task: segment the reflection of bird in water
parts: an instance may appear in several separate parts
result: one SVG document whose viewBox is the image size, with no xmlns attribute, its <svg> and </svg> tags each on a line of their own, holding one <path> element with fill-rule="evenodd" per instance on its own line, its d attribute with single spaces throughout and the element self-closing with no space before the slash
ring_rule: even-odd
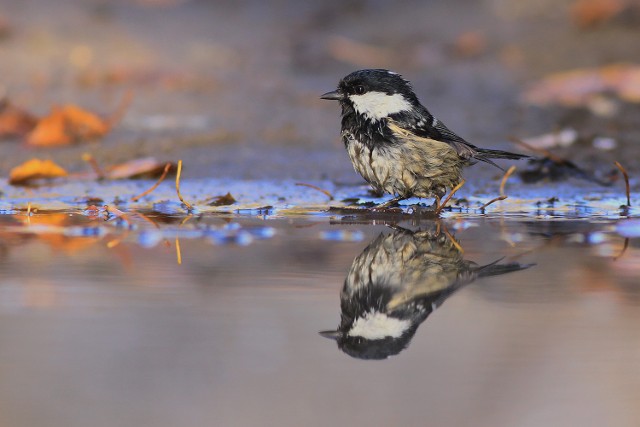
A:
<svg viewBox="0 0 640 427">
<path fill-rule="evenodd" d="M 441 233 L 434 227 L 428 231 L 397 229 L 391 234 L 378 236 L 353 262 L 341 292 L 341 322 L 337 330 L 320 332 L 322 336 L 335 339 L 340 349 L 353 357 L 365 359 L 382 359 L 397 354 L 408 346 L 419 325 L 441 304 L 458 289 L 480 277 L 494 276 L 525 269 L 531 266 L 514 263 L 499 264 L 499 260 L 483 266 L 464 259 L 461 248 L 452 236 L 445 232 Z"/>
</svg>

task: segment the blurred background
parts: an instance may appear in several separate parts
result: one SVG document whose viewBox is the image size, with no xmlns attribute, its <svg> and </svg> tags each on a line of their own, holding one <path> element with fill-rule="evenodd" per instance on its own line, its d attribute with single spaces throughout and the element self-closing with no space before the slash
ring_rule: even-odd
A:
<svg viewBox="0 0 640 427">
<path fill-rule="evenodd" d="M 510 136 L 527 137 L 572 129 L 570 144 L 550 143 L 554 151 L 592 169 L 622 158 L 628 170 L 637 170 L 640 108 L 640 50 L 636 47 L 640 32 L 640 2 L 633 0 L 585 0 L 541 1 L 476 0 L 395 2 L 350 0 L 316 2 L 276 1 L 135 0 L 24 0 L 19 2 L 4 0 L 0 2 L 0 53 L 3 62 L 0 87 L 6 101 L 42 118 L 55 105 L 74 103 L 105 117 L 116 111 L 127 96 L 132 96 L 116 126 L 97 142 L 35 148 L 24 142 L 24 137 L 7 134 L 0 145 L 0 172 L 4 175 L 18 163 L 34 156 L 51 158 L 72 171 L 87 169 L 80 155 L 89 151 L 102 163 L 116 163 L 149 154 L 163 160 L 185 160 L 185 177 L 331 179 L 337 182 L 359 182 L 338 140 L 339 110 L 336 104 L 317 99 L 321 93 L 334 89 L 339 79 L 355 69 L 381 67 L 393 69 L 412 81 L 423 103 L 451 128 L 476 145 L 513 149 L 506 140 Z"/>
</svg>

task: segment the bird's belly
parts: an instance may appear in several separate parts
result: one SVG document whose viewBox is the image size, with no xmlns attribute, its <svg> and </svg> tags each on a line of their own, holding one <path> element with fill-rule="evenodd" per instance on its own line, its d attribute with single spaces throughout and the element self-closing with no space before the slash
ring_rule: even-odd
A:
<svg viewBox="0 0 640 427">
<path fill-rule="evenodd" d="M 406 197 L 426 197 L 441 196 L 445 193 L 447 188 L 451 188 L 461 181 L 460 170 L 462 166 L 462 162 L 453 149 L 448 149 L 444 145 L 438 153 L 433 153 L 433 149 L 407 144 L 390 144 L 370 147 L 352 138 L 346 145 L 349 156 L 356 171 L 377 190 L 386 193 Z"/>
</svg>

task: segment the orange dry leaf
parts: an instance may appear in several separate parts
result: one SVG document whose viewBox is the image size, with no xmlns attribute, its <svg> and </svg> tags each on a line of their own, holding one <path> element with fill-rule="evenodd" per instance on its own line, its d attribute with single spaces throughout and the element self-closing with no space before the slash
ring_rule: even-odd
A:
<svg viewBox="0 0 640 427">
<path fill-rule="evenodd" d="M 33 130 L 27 137 L 27 143 L 31 145 L 44 146 L 66 145 L 67 144 L 95 139 L 102 137 L 111 129 L 107 121 L 92 113 L 73 105 L 66 105 L 61 107 L 57 106 L 53 107 L 51 113 L 39 120 L 36 126 Z"/>
<path fill-rule="evenodd" d="M 50 160 L 32 159 L 14 168 L 10 171 L 9 184 L 14 185 L 27 185 L 34 180 L 52 178 L 67 176 L 67 172 L 61 167 Z"/>
<path fill-rule="evenodd" d="M 0 137 L 7 137 L 20 136 L 25 134 L 32 130 L 38 120 L 34 116 L 5 100 L 0 103 Z"/>
<path fill-rule="evenodd" d="M 640 65 L 630 64 L 612 64 L 600 68 L 584 69 L 579 69 L 551 74 L 535 84 L 523 93 L 522 97 L 525 102 L 537 105 L 559 104 L 569 106 L 583 106 L 599 95 L 606 92 L 612 92 L 625 101 L 640 103 Z"/>
<path fill-rule="evenodd" d="M 577 0 L 571 5 L 570 12 L 573 22 L 582 28 L 589 28 L 605 22 L 616 16 L 624 9 L 629 0 Z"/>
<path fill-rule="evenodd" d="M 455 52 L 462 57 L 474 57 L 483 53 L 487 48 L 487 39 L 484 33 L 477 31 L 467 31 L 458 35 L 454 43 Z"/>
</svg>

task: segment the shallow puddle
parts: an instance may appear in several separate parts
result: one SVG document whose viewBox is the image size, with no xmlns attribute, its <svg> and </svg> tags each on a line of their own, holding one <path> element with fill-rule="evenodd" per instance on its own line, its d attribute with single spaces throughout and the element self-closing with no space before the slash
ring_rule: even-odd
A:
<svg viewBox="0 0 640 427">
<path fill-rule="evenodd" d="M 168 215 L 149 210 L 113 216 L 101 211 L 79 210 L 27 214 L 23 210 L 0 216 L 0 420 L 4 425 L 92 426 L 135 425 L 533 425 L 633 425 L 640 415 L 638 407 L 640 340 L 640 220 L 599 217 L 578 220 L 547 214 L 485 216 L 448 212 L 442 220 L 386 214 L 343 214 L 320 211 L 248 210 L 241 214 Z"/>
</svg>

